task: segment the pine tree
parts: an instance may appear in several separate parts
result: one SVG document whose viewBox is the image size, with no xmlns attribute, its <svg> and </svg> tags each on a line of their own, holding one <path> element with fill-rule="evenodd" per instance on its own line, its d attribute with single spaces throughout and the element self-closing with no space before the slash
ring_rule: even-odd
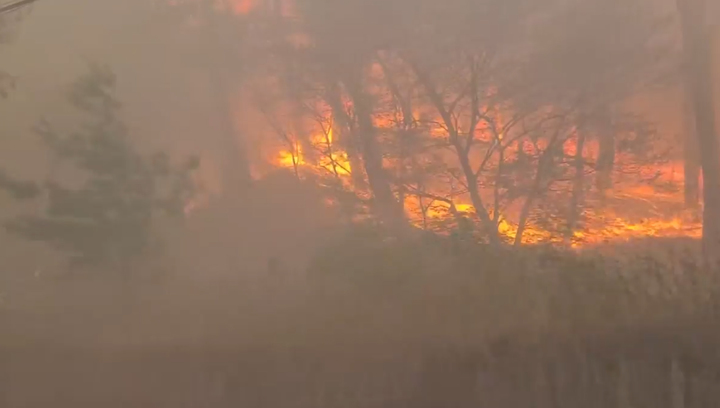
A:
<svg viewBox="0 0 720 408">
<path fill-rule="evenodd" d="M 69 94 L 69 102 L 90 119 L 78 131 L 69 135 L 61 135 L 46 122 L 42 122 L 38 132 L 52 153 L 59 161 L 71 164 L 86 176 L 79 188 L 69 188 L 57 182 L 49 182 L 34 189 L 22 183 L 9 182 L 5 185 L 23 187 L 27 197 L 37 189 L 47 202 L 42 214 L 15 218 L 5 225 L 10 231 L 26 239 L 46 243 L 70 256 L 72 267 L 85 266 L 118 273 L 126 278 L 137 261 L 148 252 L 153 242 L 153 219 L 162 213 L 178 216 L 183 215 L 183 207 L 192 192 L 189 175 L 198 164 L 196 159 L 190 160 L 182 166 L 173 166 L 165 154 L 144 156 L 133 147 L 126 128 L 118 117 L 121 104 L 114 98 L 115 76 L 108 68 L 93 65 L 90 71 L 74 83 Z"/>
</svg>

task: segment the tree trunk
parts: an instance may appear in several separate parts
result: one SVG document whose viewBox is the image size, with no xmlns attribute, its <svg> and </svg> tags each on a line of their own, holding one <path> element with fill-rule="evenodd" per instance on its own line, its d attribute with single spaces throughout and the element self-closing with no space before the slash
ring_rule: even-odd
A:
<svg viewBox="0 0 720 408">
<path fill-rule="evenodd" d="M 464 146 L 460 139 L 460 135 L 455 123 L 443 100 L 429 76 L 415 64 L 407 60 L 411 65 L 415 73 L 427 92 L 428 96 L 442 118 L 448 132 L 449 141 L 453 145 L 464 176 L 466 180 L 468 191 L 476 214 L 480 220 L 481 226 L 488 239 L 489 244 L 496 247 L 500 246 L 501 242 L 497 225 L 490 216 L 481 196 L 478 187 L 478 176 L 472 166 L 469 155 L 469 146 Z M 468 131 L 473 132 L 475 128 L 471 127 Z"/>
<path fill-rule="evenodd" d="M 485 206 L 479 191 L 477 177 L 471 167 L 469 159 L 465 154 L 458 149 L 458 154 L 468 186 L 468 191 L 476 214 L 479 218 L 482 226 L 490 244 L 495 247 L 500 246 L 501 242 L 498 234 L 498 230 L 497 226 L 490 217 Z"/>
<path fill-rule="evenodd" d="M 709 26 L 705 21 L 707 9 L 705 0 L 677 0 L 682 21 L 686 79 L 692 96 L 692 104 L 703 179 L 703 249 L 705 266 L 714 272 L 720 268 L 720 161 L 716 128 L 713 91 L 712 44 Z"/>
<path fill-rule="evenodd" d="M 545 177 L 545 172 L 550 170 L 553 161 L 554 151 L 557 147 L 554 140 L 552 140 L 547 148 L 541 155 L 538 161 L 537 170 L 532 186 L 531 186 L 520 214 L 518 223 L 518 227 L 514 241 L 514 246 L 522 246 L 522 239 L 529 220 L 530 213 L 541 190 Z"/>
<path fill-rule="evenodd" d="M 694 122 L 694 112 L 692 106 L 691 94 L 690 89 L 685 89 L 683 116 L 685 134 L 682 139 L 684 149 L 684 200 L 686 208 L 695 209 L 699 208 L 700 202 L 700 169 L 698 145 Z"/>
<path fill-rule="evenodd" d="M 406 225 L 404 214 L 393 192 L 383 165 L 383 155 L 377 139 L 377 132 L 372 120 L 372 108 L 369 95 L 366 94 L 358 80 L 351 79 L 344 82 L 353 102 L 357 122 L 356 140 L 361 151 L 365 171 L 368 177 L 368 182 L 373 195 L 376 210 L 381 220 L 394 232 L 398 233 L 402 231 Z"/>
<path fill-rule="evenodd" d="M 582 202 L 584 194 L 585 182 L 585 162 L 583 154 L 586 138 L 584 129 L 578 127 L 577 134 L 576 151 L 574 159 L 574 173 L 573 187 L 567 223 L 567 229 L 565 232 L 565 239 L 567 243 L 570 243 L 579 222 L 582 211 Z"/>
<path fill-rule="evenodd" d="M 327 85 L 328 90 L 325 99 L 332 111 L 334 121 L 333 125 L 341 131 L 335 133 L 338 137 L 336 139 L 337 143 L 345 149 L 350 167 L 350 171 L 353 184 L 356 189 L 364 189 L 366 186 L 364 167 L 361 159 L 358 153 L 356 142 L 352 137 L 356 130 L 353 122 L 349 117 L 344 108 L 338 85 L 334 83 Z"/>
<path fill-rule="evenodd" d="M 514 240 L 513 245 L 518 247 L 522 245 L 522 241 L 524 233 L 526 229 L 532 207 L 534 204 L 535 198 L 535 194 L 533 190 L 528 196 L 522 208 L 518 222 L 518 226 Z"/>
<path fill-rule="evenodd" d="M 596 170 L 596 187 L 603 198 L 611 188 L 613 183 L 612 176 L 614 168 L 616 148 L 615 143 L 615 133 L 612 122 L 612 112 L 608 109 L 607 113 L 601 117 L 601 133 L 599 136 L 599 149 Z"/>
</svg>

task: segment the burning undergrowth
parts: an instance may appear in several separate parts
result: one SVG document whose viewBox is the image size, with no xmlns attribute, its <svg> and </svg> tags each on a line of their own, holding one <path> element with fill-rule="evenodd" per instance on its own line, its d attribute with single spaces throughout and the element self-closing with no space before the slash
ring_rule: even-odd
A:
<svg viewBox="0 0 720 408">
<path fill-rule="evenodd" d="M 572 72 L 575 61 L 565 61 L 565 52 L 578 46 L 571 37 L 558 36 L 553 21 L 539 20 L 538 37 L 527 43 L 482 32 L 500 43 L 492 45 L 479 36 L 473 44 L 450 45 L 420 30 L 412 41 L 400 41 L 384 29 L 360 39 L 351 36 L 355 25 L 340 14 L 332 21 L 334 7 L 315 9 L 312 0 L 271 2 L 241 0 L 225 11 L 227 19 L 202 22 L 194 28 L 219 28 L 221 24 L 247 31 L 241 45 L 231 51 L 247 57 L 238 93 L 227 100 L 240 101 L 229 109 L 241 124 L 233 134 L 256 180 L 281 169 L 289 170 L 297 180 L 317 185 L 327 206 L 339 210 L 348 223 L 373 219 L 388 226 L 404 224 L 443 235 L 468 234 L 480 242 L 520 244 L 552 243 L 573 248 L 641 237 L 697 237 L 701 235 L 697 204 L 684 201 L 681 152 L 674 137 L 661 132 L 628 101 L 638 91 L 627 84 L 641 72 L 646 79 L 664 69 L 647 60 L 629 45 L 653 44 L 642 26 L 653 19 L 627 25 L 626 15 L 614 11 L 601 15 L 632 35 L 627 49 L 617 50 L 617 65 L 582 66 L 588 72 Z M 425 15 L 430 9 L 408 16 L 408 25 L 398 25 L 405 30 L 441 24 L 440 15 Z M 569 71 L 566 75 L 540 70 L 550 62 Z M 597 34 L 590 26 L 574 34 L 588 40 Z M 545 34 L 552 43 L 541 45 Z"/>
</svg>

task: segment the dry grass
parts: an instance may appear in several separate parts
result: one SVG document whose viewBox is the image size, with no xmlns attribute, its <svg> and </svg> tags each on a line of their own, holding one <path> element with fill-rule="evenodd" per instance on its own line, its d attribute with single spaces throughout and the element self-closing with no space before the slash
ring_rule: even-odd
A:
<svg viewBox="0 0 720 408">
<path fill-rule="evenodd" d="M 586 250 L 578 255 L 540 248 L 491 252 L 481 248 L 460 252 L 443 240 L 430 239 L 408 243 L 386 242 L 368 237 L 350 242 L 339 241 L 318 256 L 304 274 L 288 266 L 275 274 L 171 275 L 139 281 L 131 300 L 124 299 L 112 282 L 102 280 L 36 281 L 34 300 L 6 313 L 2 372 L 6 406 L 45 407 L 52 400 L 61 408 L 128 406 L 304 406 L 404 406 L 555 407 L 670 407 L 678 388 L 696 400 L 685 407 L 718 397 L 715 346 L 720 334 L 714 327 L 713 300 L 717 289 L 713 278 L 694 266 L 696 247 L 692 241 L 641 242 Z M 675 366 L 681 367 L 682 383 L 671 373 Z"/>
</svg>

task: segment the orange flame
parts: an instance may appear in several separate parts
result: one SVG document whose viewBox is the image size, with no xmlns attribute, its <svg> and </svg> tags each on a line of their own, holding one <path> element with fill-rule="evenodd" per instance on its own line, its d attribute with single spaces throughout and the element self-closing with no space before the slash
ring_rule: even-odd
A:
<svg viewBox="0 0 720 408">
<path fill-rule="evenodd" d="M 278 152 L 276 164 L 278 167 L 294 169 L 301 167 L 308 171 L 329 173 L 339 176 L 349 176 L 351 173 L 351 167 L 347 153 L 345 150 L 336 145 L 334 138 L 334 132 L 331 125 L 326 131 L 317 133 L 310 137 L 309 143 L 315 155 L 306 154 L 300 141 L 294 140 L 290 143 L 292 145 L 291 149 L 285 149 Z"/>
<path fill-rule="evenodd" d="M 592 203 L 586 203 L 582 226 L 568 238 L 558 233 L 559 226 L 549 227 L 530 221 L 524 230 L 522 242 L 528 244 L 549 242 L 554 243 L 564 242 L 575 247 L 648 236 L 661 237 L 690 236 L 697 237 L 701 236 L 700 222 L 675 211 L 668 211 L 655 208 L 658 200 L 679 205 L 683 202 L 680 191 L 660 191 L 653 184 L 615 184 L 611 200 L 601 210 Z M 353 185 L 352 170 L 348 153 L 336 139 L 332 117 L 321 119 L 325 124 L 303 136 L 294 137 L 287 141 L 283 149 L 272 149 L 271 166 L 290 169 L 304 174 L 331 175 L 342 179 L 344 185 L 361 195 L 366 193 Z M 429 203 L 414 197 L 406 197 L 404 203 L 407 216 L 414 225 L 443 232 L 448 232 L 447 225 L 452 225 L 455 216 L 450 209 L 451 205 L 443 201 Z M 481 121 L 471 132 L 475 132 L 477 139 L 485 143 L 511 138 L 511 134 L 506 135 L 501 127 L 504 121 L 502 110 L 482 107 L 499 129 Z M 498 219 L 497 232 L 509 241 L 513 241 L 518 232 L 517 217 L 517 207 L 505 211 Z M 381 130 L 398 130 L 398 122 L 404 122 L 404 117 L 387 113 L 373 115 L 374 124 Z M 509 149 L 506 158 L 511 158 L 515 154 L 536 154 L 535 149 L 547 149 L 546 141 L 540 140 L 531 144 L 524 140 L 518 140 L 518 150 Z M 264 5 L 262 0 L 231 0 L 232 9 L 238 14 L 248 14 Z M 448 132 L 440 118 L 429 119 L 426 130 L 432 138 L 448 139 Z M 473 219 L 474 207 L 463 201 L 469 201 L 468 196 L 453 197 L 455 211 Z M 591 162 L 597 155 L 599 147 L 593 138 L 587 139 L 581 155 Z M 572 158 L 577 152 L 577 132 L 573 131 L 574 135 L 562 148 L 565 155 Z M 675 181 L 672 169 L 653 166 L 653 171 L 671 175 L 671 183 L 682 182 L 681 177 Z M 644 218 L 638 218 L 624 207 L 642 207 L 645 213 L 651 215 Z M 429 115 L 413 106 L 413 121 Z M 372 67 L 372 75 L 382 77 L 382 69 L 377 64 Z M 284 10 L 288 2 L 274 2 Z M 352 104 L 343 100 L 348 110 L 352 111 Z M 618 153 L 617 159 L 621 166 L 624 158 Z M 490 89 L 491 94 L 497 91 Z"/>
</svg>

